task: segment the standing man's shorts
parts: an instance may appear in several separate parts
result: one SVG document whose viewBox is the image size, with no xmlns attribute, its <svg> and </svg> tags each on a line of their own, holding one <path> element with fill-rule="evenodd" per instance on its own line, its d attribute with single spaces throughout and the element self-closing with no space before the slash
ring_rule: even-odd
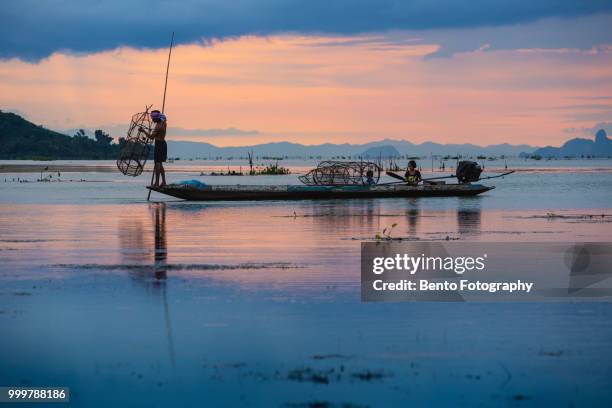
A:
<svg viewBox="0 0 612 408">
<path fill-rule="evenodd" d="M 154 162 L 158 163 L 165 162 L 166 162 L 167 158 L 167 145 L 166 141 L 157 141 L 155 142 L 154 153 Z"/>
</svg>

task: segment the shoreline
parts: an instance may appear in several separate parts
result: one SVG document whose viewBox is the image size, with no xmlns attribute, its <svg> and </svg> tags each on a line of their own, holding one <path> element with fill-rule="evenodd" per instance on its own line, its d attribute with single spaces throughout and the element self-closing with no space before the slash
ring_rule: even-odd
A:
<svg viewBox="0 0 612 408">
<path fill-rule="evenodd" d="M 51 173 L 58 172 L 116 172 L 117 170 L 116 166 L 106 165 L 79 165 L 61 164 L 57 165 L 35 164 L 0 164 L 0 173 L 39 173 L 43 171 Z"/>
<path fill-rule="evenodd" d="M 52 173 L 56 172 L 73 173 L 113 173 L 118 171 L 114 161 L 100 161 L 103 163 L 92 163 L 84 160 L 84 164 L 66 163 L 50 164 L 50 162 L 34 163 L 0 163 L 0 174 L 13 173 L 34 173 L 47 172 Z M 485 167 L 483 171 L 493 173 L 500 173 L 511 169 L 518 173 L 554 173 L 563 172 L 586 173 L 612 173 L 612 166 L 608 167 L 599 165 L 590 167 L 586 166 L 531 166 L 510 166 L 506 168 L 494 165 Z M 180 172 L 225 171 L 229 169 L 236 170 L 240 168 L 246 169 L 245 164 L 229 161 L 210 161 L 198 162 L 184 161 L 180 163 L 165 163 L 166 172 Z M 305 163 L 294 165 L 286 162 L 286 167 L 290 169 L 292 174 L 300 174 L 313 167 Z M 437 169 L 432 172 L 424 165 L 422 172 L 429 174 L 450 174 L 454 172 L 454 168 L 450 167 L 444 171 Z M 145 173 L 152 172 L 152 165 L 144 169 Z M 207 176 L 212 174 L 203 174 Z"/>
</svg>

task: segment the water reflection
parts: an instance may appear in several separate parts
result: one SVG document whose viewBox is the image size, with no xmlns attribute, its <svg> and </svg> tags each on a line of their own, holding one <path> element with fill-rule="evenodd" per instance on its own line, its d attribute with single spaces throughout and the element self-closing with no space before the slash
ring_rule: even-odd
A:
<svg viewBox="0 0 612 408">
<path fill-rule="evenodd" d="M 167 277 L 166 271 L 167 267 L 167 250 L 166 227 L 166 203 L 157 203 L 153 205 L 154 233 L 154 275 L 157 280 L 165 280 Z"/>
<path fill-rule="evenodd" d="M 150 246 L 146 236 L 142 217 L 138 216 L 134 216 L 134 214 L 129 213 L 122 216 L 119 221 L 119 233 L 118 233 L 120 249 L 120 253 L 123 263 L 130 265 L 139 265 L 148 263 L 150 252 Z"/>
<path fill-rule="evenodd" d="M 161 285 L 164 310 L 164 317 L 168 342 L 168 350 L 171 363 L 175 368 L 175 356 L 172 331 L 168 301 L 166 280 L 167 276 L 167 248 L 166 225 L 166 204 L 162 202 L 152 204 L 154 231 L 154 275 L 157 283 Z"/>
<path fill-rule="evenodd" d="M 481 207 L 481 200 L 477 197 L 471 197 L 469 198 L 463 198 L 459 199 L 459 205 L 457 211 L 457 227 L 459 235 L 468 234 L 480 234 L 481 230 L 481 218 L 482 214 Z"/>
<path fill-rule="evenodd" d="M 409 208 L 407 209 L 406 216 L 408 224 L 408 232 L 410 236 L 416 236 L 418 231 L 418 227 L 419 221 L 421 214 L 420 203 L 419 199 L 413 198 L 415 199 L 409 199 L 408 204 Z"/>
<path fill-rule="evenodd" d="M 152 225 L 152 230 L 145 226 L 146 217 L 143 218 L 141 213 L 128 213 L 123 215 L 119 223 L 119 235 L 120 252 L 123 263 L 134 268 L 129 268 L 133 278 L 147 285 L 151 283 L 151 276 L 158 282 L 167 279 L 167 245 L 166 222 L 166 203 L 155 203 L 150 205 Z M 150 265 L 153 260 L 152 268 L 146 268 Z"/>
<path fill-rule="evenodd" d="M 363 228 L 374 229 L 379 228 L 381 220 L 380 216 L 384 214 L 384 210 L 381 206 L 380 200 L 365 199 L 363 200 L 336 200 L 314 201 L 306 201 L 296 204 L 294 215 L 298 216 L 311 218 L 318 231 L 322 232 L 326 235 L 334 235 L 341 231 L 362 230 Z"/>
<path fill-rule="evenodd" d="M 119 230 L 120 251 L 125 264 L 133 266 L 133 268 L 128 268 L 130 277 L 155 295 L 161 296 L 163 305 L 169 357 L 173 367 L 175 366 L 175 355 L 173 343 L 173 338 L 168 301 L 167 274 L 167 254 L 166 213 L 166 204 L 162 202 L 150 205 L 152 224 L 153 240 L 150 239 L 150 230 L 143 225 L 143 220 L 139 214 L 126 214 L 120 219 Z M 153 264 L 150 268 L 151 263 L 151 252 L 153 252 Z"/>
</svg>

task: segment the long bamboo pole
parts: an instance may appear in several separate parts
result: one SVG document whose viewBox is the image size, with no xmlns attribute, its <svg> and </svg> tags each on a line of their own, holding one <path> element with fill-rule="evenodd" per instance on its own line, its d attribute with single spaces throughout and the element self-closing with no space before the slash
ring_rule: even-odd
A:
<svg viewBox="0 0 612 408">
<path fill-rule="evenodd" d="M 173 45 L 174 37 L 175 33 L 173 31 L 172 33 L 171 42 L 169 50 L 165 80 L 162 107 L 162 113 L 164 113 L 167 87 L 169 71 L 171 56 Z"/>
<path fill-rule="evenodd" d="M 167 63 L 165 80 L 164 87 L 162 106 L 162 108 L 161 112 L 164 113 L 167 88 L 168 79 L 171 56 L 173 45 L 175 32 L 172 32 L 171 42 L 169 50 L 168 58 Z M 152 174 L 150 185 L 153 185 L 154 178 L 155 172 L 155 168 Z M 150 199 L 151 193 L 151 189 L 150 188 L 148 192 L 147 201 L 151 200 Z"/>
</svg>

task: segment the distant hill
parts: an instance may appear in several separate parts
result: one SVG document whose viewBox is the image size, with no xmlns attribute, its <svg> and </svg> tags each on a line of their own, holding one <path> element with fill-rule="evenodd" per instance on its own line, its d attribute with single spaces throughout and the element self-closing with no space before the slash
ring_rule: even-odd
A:
<svg viewBox="0 0 612 408">
<path fill-rule="evenodd" d="M 481 146 L 470 144 L 441 144 L 430 142 L 416 144 L 403 140 L 394 140 L 387 139 L 363 144 L 336 144 L 328 143 L 317 145 L 306 145 L 288 142 L 277 142 L 246 146 L 218 147 L 208 143 L 181 141 L 168 141 L 168 151 L 170 157 L 179 157 L 185 159 L 225 157 L 245 157 L 248 152 L 252 151 L 257 156 L 261 156 L 296 158 L 302 158 L 359 157 L 372 148 L 379 148 L 384 146 L 394 148 L 400 155 L 409 156 L 450 155 L 475 156 L 479 155 L 492 156 L 516 156 L 523 151 L 532 152 L 536 147 L 525 145 L 500 144 L 487 146 Z M 373 157 L 379 157 L 376 153 Z"/>
<path fill-rule="evenodd" d="M 401 156 L 400 152 L 394 147 L 389 145 L 380 146 L 372 147 L 362 152 L 360 156 L 367 159 L 374 158 L 381 158 L 385 159 L 392 158 L 397 158 Z"/>
<path fill-rule="evenodd" d="M 549 146 L 535 150 L 532 154 L 533 156 L 550 157 L 562 158 L 565 157 L 581 157 L 585 156 L 594 157 L 612 157 L 612 140 L 608 138 L 605 130 L 601 129 L 596 134 L 594 140 L 579 138 L 572 139 L 566 142 L 560 147 L 553 147 Z"/>
<path fill-rule="evenodd" d="M 168 157 L 185 159 L 244 157 L 251 151 L 258 157 L 306 158 L 357 157 L 384 158 L 404 156 L 408 157 L 436 155 L 487 156 L 515 156 L 522 152 L 532 152 L 537 148 L 527 145 L 511 145 L 506 143 L 486 146 L 481 146 L 470 144 L 442 144 L 431 142 L 415 144 L 405 140 L 383 140 L 361 144 L 336 144 L 328 143 L 316 145 L 306 145 L 288 142 L 277 142 L 246 146 L 219 147 L 208 143 L 181 141 L 168 141 Z M 113 143 L 111 138 L 102 131 L 96 131 L 96 138 L 87 137 L 84 133 L 73 136 L 69 136 L 34 124 L 15 114 L 0 111 L 0 159 L 116 159 L 123 139 L 119 139 L 117 143 Z M 169 136 L 173 135 L 170 127 Z"/>
<path fill-rule="evenodd" d="M 49 160 L 62 159 L 116 159 L 120 148 L 118 144 L 112 144 L 112 138 L 100 131 L 96 131 L 96 140 L 83 135 L 71 137 L 34 124 L 13 113 L 4 112 L 0 111 L 0 159 L 45 159 Z"/>
</svg>

